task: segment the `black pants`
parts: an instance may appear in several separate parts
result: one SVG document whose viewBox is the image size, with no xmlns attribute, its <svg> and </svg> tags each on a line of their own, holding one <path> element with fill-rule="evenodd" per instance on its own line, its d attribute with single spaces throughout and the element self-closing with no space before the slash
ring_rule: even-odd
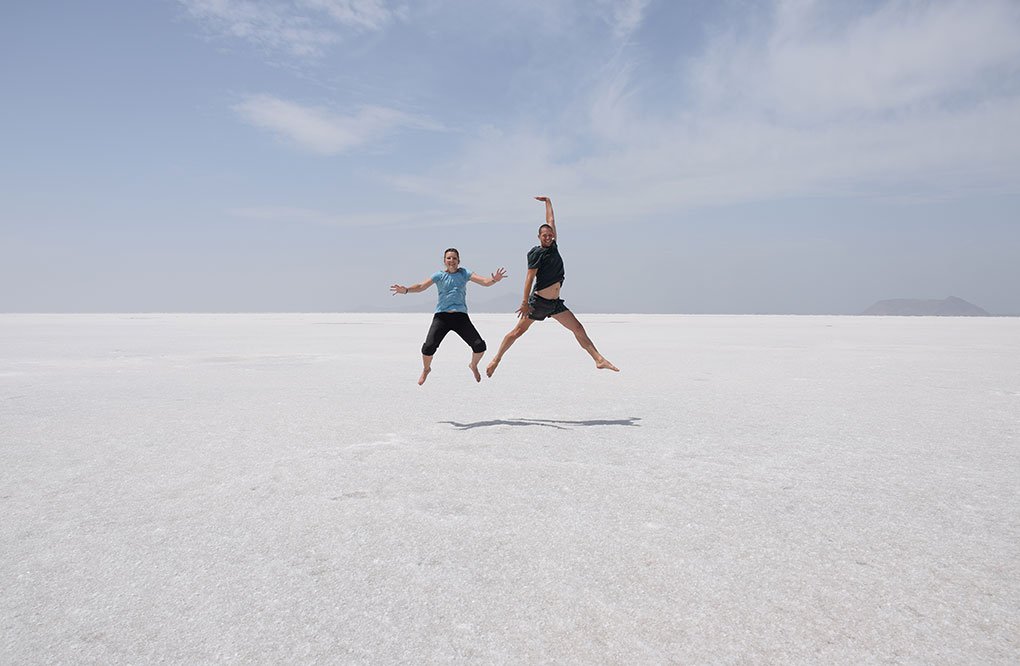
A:
<svg viewBox="0 0 1020 666">
<path fill-rule="evenodd" d="M 486 350 L 486 344 L 470 320 L 467 313 L 455 312 L 442 312 L 435 314 L 425 342 L 422 347 L 422 354 L 426 356 L 433 356 L 441 343 L 449 331 L 453 330 L 470 346 L 473 352 L 480 353 Z"/>
</svg>

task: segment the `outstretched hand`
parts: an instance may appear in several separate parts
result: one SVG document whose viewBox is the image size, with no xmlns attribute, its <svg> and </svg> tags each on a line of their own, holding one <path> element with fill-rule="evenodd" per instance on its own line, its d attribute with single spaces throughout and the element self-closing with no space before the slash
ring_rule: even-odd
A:
<svg viewBox="0 0 1020 666">
<path fill-rule="evenodd" d="M 398 284 L 390 285 L 390 290 L 392 291 L 392 295 L 403 294 L 407 294 L 409 290 L 407 287 Z"/>
<path fill-rule="evenodd" d="M 550 202 L 550 198 L 546 196 L 535 196 L 534 198 L 537 200 L 541 202 L 548 203 Z"/>
<path fill-rule="evenodd" d="M 496 272 L 491 274 L 491 277 L 494 283 L 499 281 L 506 277 L 506 272 L 505 268 L 501 267 Z"/>
</svg>

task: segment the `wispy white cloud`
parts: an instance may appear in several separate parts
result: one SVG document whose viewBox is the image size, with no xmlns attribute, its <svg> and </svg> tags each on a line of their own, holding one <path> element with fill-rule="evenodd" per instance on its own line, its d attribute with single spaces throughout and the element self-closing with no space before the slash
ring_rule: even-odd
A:
<svg viewBox="0 0 1020 666">
<path fill-rule="evenodd" d="M 248 98 L 234 107 L 236 112 L 248 123 L 271 132 L 301 149 L 324 155 L 336 155 L 378 140 L 401 129 L 422 129 L 436 131 L 443 129 L 436 123 L 389 108 L 370 106 L 363 107 L 354 115 L 342 115 L 324 108 L 306 106 L 268 95 L 256 95 Z"/>
<path fill-rule="evenodd" d="M 226 212 L 235 218 L 282 224 L 309 224 L 339 227 L 350 227 L 392 225 L 426 225 L 448 220 L 446 211 L 419 210 L 403 212 L 380 212 L 366 213 L 356 212 L 338 213 L 309 208 L 281 206 L 254 206 L 231 209 Z"/>
<path fill-rule="evenodd" d="M 650 0 L 599 0 L 597 5 L 604 13 L 605 18 L 612 28 L 615 39 L 622 40 L 629 38 L 641 25 Z"/>
<path fill-rule="evenodd" d="M 341 25 L 371 30 L 378 30 L 383 28 L 388 24 L 406 13 L 405 8 L 392 6 L 385 0 L 299 0 L 298 6 L 323 13 L 337 23 Z"/>
<path fill-rule="evenodd" d="M 777 4 L 771 29 L 763 34 L 731 32 L 718 35 L 703 58 L 696 60 L 690 72 L 699 101 L 707 106 L 724 107 L 741 106 L 744 110 L 777 114 L 788 120 L 804 119 L 815 123 L 856 114 L 891 112 L 922 104 L 939 103 L 954 95 L 994 92 L 994 81 L 1020 71 L 1020 42 L 1017 38 L 1020 6 L 1009 2 L 946 2 L 924 3 L 893 1 L 879 7 L 875 12 L 847 20 L 832 16 L 831 4 L 788 0 Z"/>
<path fill-rule="evenodd" d="M 534 195 L 545 194 L 545 188 L 555 186 L 558 191 L 581 188 L 584 175 L 571 163 L 557 165 L 557 156 L 564 146 L 551 137 L 525 131 L 506 133 L 491 126 L 482 129 L 453 160 L 428 173 L 392 175 L 388 179 L 391 185 L 399 190 L 442 201 L 446 205 L 468 211 L 471 218 L 498 221 L 510 219 L 519 214 L 522 202 L 527 203 L 525 192 Z"/>
<path fill-rule="evenodd" d="M 711 35 L 702 53 L 689 59 L 681 79 L 646 80 L 639 60 L 616 60 L 598 85 L 562 105 L 572 111 L 562 118 L 481 131 L 456 156 L 426 173 L 394 178 L 395 186 L 420 193 L 433 192 L 478 209 L 510 205 L 509 192 L 555 192 L 572 200 L 576 211 L 595 217 L 675 212 L 689 206 L 824 195 L 941 197 L 991 191 L 1018 193 L 1020 174 L 1020 5 L 1007 1 L 922 3 L 894 0 L 864 13 L 850 14 L 844 5 L 810 2 L 778 2 L 766 28 L 727 30 Z M 663 89 L 687 91 L 683 101 L 663 105 Z"/>
<path fill-rule="evenodd" d="M 404 10 L 399 7 L 392 7 L 384 0 L 296 0 L 289 2 L 278 0 L 179 0 L 190 16 L 212 32 L 247 41 L 268 51 L 281 51 L 297 57 L 312 57 L 322 55 L 327 47 L 342 40 L 345 31 L 377 31 L 403 16 Z"/>
</svg>

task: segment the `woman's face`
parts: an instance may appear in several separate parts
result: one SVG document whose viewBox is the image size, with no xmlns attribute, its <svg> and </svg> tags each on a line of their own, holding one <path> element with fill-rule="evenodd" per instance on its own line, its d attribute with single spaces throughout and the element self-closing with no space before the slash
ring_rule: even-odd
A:
<svg viewBox="0 0 1020 666">
<path fill-rule="evenodd" d="M 459 256 L 456 252 L 448 251 L 444 256 L 444 262 L 447 272 L 451 273 L 456 272 L 459 268 L 460 261 Z"/>
</svg>

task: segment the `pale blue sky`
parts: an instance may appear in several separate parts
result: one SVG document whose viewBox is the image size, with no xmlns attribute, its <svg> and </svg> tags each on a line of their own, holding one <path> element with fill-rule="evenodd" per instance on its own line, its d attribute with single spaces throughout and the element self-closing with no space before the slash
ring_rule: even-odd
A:
<svg viewBox="0 0 1020 666">
<path fill-rule="evenodd" d="M 416 281 L 440 269 L 443 248 L 460 247 L 464 266 L 486 273 L 505 265 L 511 279 L 489 289 L 471 287 L 472 309 L 514 308 L 543 209 L 532 195 L 553 197 L 567 273 L 563 296 L 576 312 L 854 312 L 884 298 L 964 298 L 996 313 L 1020 314 L 1020 4 L 1010 0 L 833 2 L 532 0 L 223 0 L 3 3 L 0 18 L 0 311 L 326 311 L 432 307 L 435 294 L 391 298 L 388 285 Z"/>
</svg>

